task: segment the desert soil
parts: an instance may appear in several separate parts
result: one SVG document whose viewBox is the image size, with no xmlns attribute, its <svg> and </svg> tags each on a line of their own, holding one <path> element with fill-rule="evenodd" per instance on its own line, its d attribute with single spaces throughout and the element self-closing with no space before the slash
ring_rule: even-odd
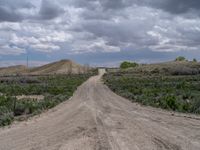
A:
<svg viewBox="0 0 200 150">
<path fill-rule="evenodd" d="M 133 103 L 115 94 L 111 91 L 102 83 L 101 78 L 104 72 L 100 70 L 100 75 L 92 77 L 81 86 L 78 89 L 70 100 L 63 103 L 51 110 L 39 116 L 32 118 L 28 121 L 15 123 L 10 127 L 0 129 L 0 150 L 200 150 L 200 116 L 187 115 L 169 112 L 149 107 L 144 107 Z"/>
</svg>

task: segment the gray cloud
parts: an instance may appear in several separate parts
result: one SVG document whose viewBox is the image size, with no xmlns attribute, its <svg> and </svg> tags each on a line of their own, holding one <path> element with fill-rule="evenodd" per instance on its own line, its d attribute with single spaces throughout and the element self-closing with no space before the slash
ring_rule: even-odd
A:
<svg viewBox="0 0 200 150">
<path fill-rule="evenodd" d="M 122 9 L 128 7 L 129 7 L 135 3 L 135 1 L 129 0 L 74 0 L 70 2 L 71 4 L 76 6 L 77 7 L 84 8 L 82 7 L 95 10 L 98 7 L 100 7 L 105 10 L 114 9 Z"/>
<path fill-rule="evenodd" d="M 129 0 L 99 0 L 99 2 L 104 9 L 122 9 L 126 7 L 129 7 L 134 4 L 134 3 Z"/>
<path fill-rule="evenodd" d="M 147 0 L 149 1 L 146 3 L 148 3 L 152 6 L 158 8 L 160 8 L 171 13 L 178 14 L 185 13 L 194 9 L 197 10 L 199 10 L 200 8 L 200 1 L 198 0 L 165 0 L 158 2 L 158 0 L 154 1 Z"/>
<path fill-rule="evenodd" d="M 102 8 L 104 10 L 118 10 L 133 6 L 134 5 L 150 7 L 161 9 L 170 13 L 175 14 L 179 14 L 186 13 L 190 11 L 197 11 L 200 15 L 200 1 L 198 0 L 156 0 L 88 0 L 74 0 L 73 4 L 76 6 L 81 7 L 85 7 L 89 9 L 95 10 L 97 7 L 98 6 Z"/>
<path fill-rule="evenodd" d="M 42 0 L 41 7 L 39 13 L 39 15 L 40 19 L 49 20 L 53 19 L 59 16 L 64 13 L 64 11 L 60 6 L 55 3 L 48 0 Z"/>
<path fill-rule="evenodd" d="M 14 0 L 16 1 L 10 0 L 1 0 L 0 2 L 0 6 L 5 6 L 13 9 L 26 8 L 31 8 L 36 7 L 28 0 Z"/>
<path fill-rule="evenodd" d="M 0 3 L 0 22 L 6 21 L 11 22 L 16 22 L 21 21 L 25 18 L 24 17 L 18 10 L 23 9 L 29 9 L 34 7 L 34 5 L 32 5 L 29 1 L 25 0 L 15 0 L 13 3 L 13 0 L 1 0 Z"/>
<path fill-rule="evenodd" d="M 11 22 L 19 22 L 25 20 L 41 20 L 39 21 L 46 20 L 50 20 L 58 17 L 64 13 L 65 12 L 63 8 L 58 4 L 55 1 L 43 0 L 39 4 L 39 0 L 37 0 L 37 3 L 33 4 L 30 1 L 26 0 L 17 0 L 13 2 L 12 0 L 3 0 L 1 1 L 0 2 L 0 22 L 6 22 L 4 21 Z M 32 9 L 32 13 L 31 11 Z"/>
<path fill-rule="evenodd" d="M 134 55 L 137 56 L 137 51 L 141 56 L 144 52 L 145 58 L 139 57 L 148 60 L 148 55 L 167 53 L 174 53 L 179 54 L 189 52 L 197 52 L 200 48 L 200 3 L 196 0 L 136 0 L 50 0 L 37 0 L 33 1 L 23 0 L 0 0 L 0 37 L 1 51 L 0 55 L 6 55 L 7 50 L 11 56 L 11 52 L 20 54 L 27 50 L 39 53 L 43 53 L 54 54 L 58 51 L 63 54 L 73 54 L 75 55 L 93 53 L 100 57 L 99 59 L 103 59 L 110 53 L 116 53 L 112 55 L 117 57 L 112 61 L 116 61 L 124 59 L 129 55 L 130 51 L 134 51 Z M 102 53 L 108 53 L 104 55 L 99 55 Z M 122 59 L 120 54 L 124 54 Z M 152 55 L 149 59 L 153 59 Z"/>
<path fill-rule="evenodd" d="M 20 14 L 14 11 L 10 8 L 5 6 L 0 6 L 0 22 L 6 21 L 13 22 L 17 22 L 22 20 L 23 18 L 24 17 Z"/>
</svg>

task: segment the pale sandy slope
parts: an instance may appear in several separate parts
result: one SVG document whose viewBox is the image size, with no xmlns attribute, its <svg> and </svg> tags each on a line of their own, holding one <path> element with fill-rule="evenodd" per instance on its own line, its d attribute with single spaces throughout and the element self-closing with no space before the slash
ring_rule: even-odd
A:
<svg viewBox="0 0 200 150">
<path fill-rule="evenodd" d="M 112 92 L 104 85 L 100 81 L 101 76 L 97 76 L 91 78 L 78 89 L 72 99 L 43 114 L 39 117 L 33 118 L 30 121 L 26 122 L 17 123 L 10 128 L 0 129 L 0 150 L 166 150 L 200 150 L 200 118 L 196 116 L 190 116 L 193 118 L 189 118 L 181 114 L 176 114 L 172 115 L 172 113 L 140 106 L 132 103 L 125 99 L 118 96 Z"/>
</svg>

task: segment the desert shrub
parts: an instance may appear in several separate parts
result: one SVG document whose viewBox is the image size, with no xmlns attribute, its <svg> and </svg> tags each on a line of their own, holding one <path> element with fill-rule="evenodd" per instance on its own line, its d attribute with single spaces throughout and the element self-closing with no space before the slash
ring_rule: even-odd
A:
<svg viewBox="0 0 200 150">
<path fill-rule="evenodd" d="M 120 66 L 121 70 L 122 69 L 132 68 L 138 66 L 138 64 L 134 62 L 130 62 L 124 61 L 126 62 L 122 62 Z"/>
<path fill-rule="evenodd" d="M 0 126 L 3 126 L 10 125 L 13 120 L 13 115 L 11 111 L 5 106 L 0 106 Z"/>
<path fill-rule="evenodd" d="M 97 73 L 95 69 L 90 74 L 68 75 L 53 75 L 45 76 L 25 77 L 7 77 L 6 79 L 2 79 L 2 83 L 0 85 L 0 126 L 8 125 L 16 118 L 20 118 L 22 115 L 24 119 L 25 118 L 42 112 L 47 109 L 49 109 L 68 99 L 72 96 L 74 92 L 77 88 L 79 86 L 91 76 Z M 44 95 L 44 99 L 40 100 L 26 99 L 18 100 L 14 97 L 18 95 Z"/>
<path fill-rule="evenodd" d="M 160 71 L 158 68 L 157 68 L 154 69 L 150 72 L 156 74 L 161 72 Z"/>
<path fill-rule="evenodd" d="M 163 98 L 165 99 L 167 106 L 166 104 L 167 108 L 171 109 L 175 111 L 175 110 L 179 110 L 178 109 L 179 104 L 178 104 L 175 96 L 173 96 L 169 95 Z"/>
<path fill-rule="evenodd" d="M 186 58 L 183 56 L 179 56 L 174 60 L 177 61 L 186 61 Z"/>
<path fill-rule="evenodd" d="M 171 69 L 170 73 L 171 71 L 171 75 L 195 75 L 199 74 L 199 70 L 195 68 L 185 67 L 181 67 L 177 66 L 175 67 L 172 69 Z"/>
<path fill-rule="evenodd" d="M 16 103 L 16 106 L 14 110 L 14 116 L 27 115 L 35 113 L 38 111 L 43 110 L 41 103 L 40 105 L 41 101 L 40 102 L 28 100 L 29 99 L 23 99 L 25 100 L 21 100 Z"/>
<path fill-rule="evenodd" d="M 195 100 L 192 105 L 191 108 L 191 112 L 193 112 L 199 114 L 200 114 L 200 100 L 198 96 L 196 99 L 195 97 Z"/>
<path fill-rule="evenodd" d="M 8 96 L 0 96 L 0 106 L 5 107 L 10 110 L 14 110 L 13 109 L 14 106 L 13 106 L 15 99 L 14 97 Z"/>
<path fill-rule="evenodd" d="M 129 99 L 133 102 L 137 102 L 142 104 L 165 109 L 177 111 L 181 112 L 194 113 L 200 113 L 200 76 L 198 75 L 192 76 L 194 75 L 186 76 L 174 76 L 168 75 L 164 76 L 164 75 L 161 76 L 158 74 L 150 76 L 148 75 L 141 75 L 130 73 L 124 72 L 110 73 L 104 75 L 104 81 L 107 86 L 112 90 L 118 94 L 124 97 Z"/>
<path fill-rule="evenodd" d="M 5 113 L 2 115 L 0 115 L 0 126 L 6 126 L 11 124 L 14 119 L 13 115 L 11 114 L 13 113 Z"/>
<path fill-rule="evenodd" d="M 190 112 L 190 111 L 192 107 L 192 105 L 190 103 L 186 102 L 182 104 L 182 106 L 181 111 L 184 112 Z"/>
<path fill-rule="evenodd" d="M 41 105 L 41 108 L 45 110 L 45 109 L 49 109 L 57 105 L 58 104 L 55 99 L 49 99 L 47 98 L 39 104 Z"/>
</svg>

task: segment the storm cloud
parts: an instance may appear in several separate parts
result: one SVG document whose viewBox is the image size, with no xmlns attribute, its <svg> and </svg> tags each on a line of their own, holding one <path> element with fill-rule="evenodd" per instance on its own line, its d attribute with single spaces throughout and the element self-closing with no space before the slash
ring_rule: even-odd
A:
<svg viewBox="0 0 200 150">
<path fill-rule="evenodd" d="M 186 13 L 190 11 L 198 11 L 199 13 L 200 9 L 200 1 L 196 0 L 164 0 L 159 2 L 159 0 L 152 1 L 148 0 L 147 3 L 148 4 L 153 7 L 162 9 L 168 12 L 175 14 L 179 14 Z"/>
<path fill-rule="evenodd" d="M 66 57 L 71 57 L 83 62 L 81 56 L 86 55 L 95 56 L 95 58 L 99 56 L 98 60 L 105 61 L 105 55 L 112 57 L 116 57 L 116 59 L 109 59 L 114 62 L 107 62 L 112 64 L 123 59 L 131 59 L 128 54 L 138 54 L 133 59 L 140 61 L 153 61 L 156 52 L 158 60 L 165 60 L 169 56 L 174 57 L 174 54 L 186 54 L 191 53 L 190 57 L 196 57 L 195 53 L 199 55 L 200 45 L 200 1 L 196 0 L 189 1 L 189 0 L 127 0 L 38 0 L 32 1 L 26 0 L 0 0 L 0 56 L 5 56 L 8 58 L 12 56 L 18 57 L 28 53 L 32 53 L 41 57 L 44 56 L 46 61 L 51 61 L 55 55 L 59 53 Z"/>
<path fill-rule="evenodd" d="M 39 14 L 41 18 L 41 19 L 50 20 L 55 18 L 59 16 L 64 13 L 64 11 L 60 6 L 53 2 L 48 0 L 42 0 L 41 7 L 39 13 Z"/>
<path fill-rule="evenodd" d="M 15 22 L 22 21 L 24 18 L 23 14 L 18 10 L 22 9 L 29 9 L 34 7 L 30 2 L 25 0 L 21 1 L 22 0 L 17 0 L 13 2 L 12 0 L 1 0 L 0 3 L 0 22 L 7 21 L 11 22 Z"/>
</svg>

